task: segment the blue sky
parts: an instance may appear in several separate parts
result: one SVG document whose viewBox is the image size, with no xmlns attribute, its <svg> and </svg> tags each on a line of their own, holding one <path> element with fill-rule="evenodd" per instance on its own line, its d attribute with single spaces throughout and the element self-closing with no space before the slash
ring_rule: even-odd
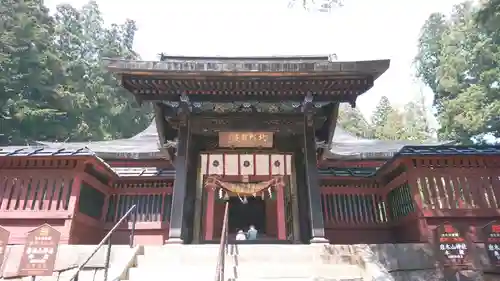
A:
<svg viewBox="0 0 500 281">
<path fill-rule="evenodd" d="M 328 13 L 306 12 L 297 5 L 292 9 L 288 9 L 288 0 L 106 0 L 97 0 L 107 24 L 123 22 L 127 18 L 135 20 L 139 28 L 135 42 L 135 48 L 145 60 L 157 60 L 157 54 L 161 52 L 174 55 L 219 56 L 284 55 L 311 55 L 336 53 L 340 60 L 391 59 L 391 67 L 376 83 L 374 87 L 358 100 L 358 106 L 365 115 L 369 115 L 376 105 L 381 96 L 386 95 L 394 105 L 400 107 L 419 96 L 423 89 L 427 102 L 431 104 L 432 94 L 415 81 L 412 60 L 416 53 L 416 45 L 421 26 L 432 12 L 450 13 L 453 5 L 462 1 L 454 0 L 345 0 L 345 6 Z M 46 0 L 46 4 L 52 9 L 58 4 L 68 3 L 78 7 L 86 3 L 86 0 Z"/>
</svg>

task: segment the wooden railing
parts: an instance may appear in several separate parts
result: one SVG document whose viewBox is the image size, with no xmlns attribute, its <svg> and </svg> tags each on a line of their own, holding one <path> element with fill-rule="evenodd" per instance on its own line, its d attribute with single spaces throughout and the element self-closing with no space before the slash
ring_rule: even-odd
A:
<svg viewBox="0 0 500 281">
<path fill-rule="evenodd" d="M 216 266 L 216 272 L 214 280 L 217 281 L 225 281 L 224 273 L 225 275 L 225 260 L 226 254 L 228 250 L 228 238 L 229 209 L 229 200 L 227 199 L 224 204 L 224 216 L 221 228 L 221 241 L 220 241 L 218 254 Z"/>
<path fill-rule="evenodd" d="M 420 171 L 417 180 L 417 184 L 422 202 L 422 206 L 424 210 L 453 209 L 498 209 L 500 206 L 500 183 L 497 177 L 489 175 L 482 175 L 476 170 L 469 171 L 465 170 L 457 171 L 453 171 L 453 169 L 438 169 L 436 170 L 426 170 Z"/>
<path fill-rule="evenodd" d="M 26 218 L 30 216 L 34 218 L 38 217 L 43 214 L 43 210 L 52 212 L 53 216 L 64 218 L 68 213 L 69 204 L 71 193 L 73 180 L 70 174 L 61 173 L 57 174 L 49 171 L 33 173 L 29 171 L 22 172 L 4 170 L 6 171 L 0 172 L 0 218 Z"/>
<path fill-rule="evenodd" d="M 133 205 L 137 205 L 137 229 L 136 242 L 147 242 L 150 236 L 156 237 L 154 243 L 161 243 L 168 238 L 168 230 L 172 196 L 172 180 L 164 179 L 148 180 L 124 181 L 111 185 L 112 181 L 102 178 L 98 178 L 82 169 L 76 164 L 70 167 L 55 167 L 43 168 L 26 166 L 5 168 L 0 171 L 0 223 L 12 233 L 10 243 L 22 243 L 27 230 L 34 223 L 39 224 L 48 223 L 62 232 L 61 243 L 94 244 L 101 240 L 103 236 Z M 128 223 L 120 226 L 113 238 L 113 243 L 128 244 L 128 233 L 133 225 Z M 30 220 L 29 224 L 21 220 Z"/>
<path fill-rule="evenodd" d="M 138 205 L 138 222 L 163 222 L 168 220 L 170 216 L 172 195 L 172 182 L 162 182 L 152 182 L 139 185 L 129 185 L 125 183 L 115 185 L 112 193 L 109 198 L 109 203 L 106 218 L 106 222 L 115 222 L 133 205 Z"/>
<path fill-rule="evenodd" d="M 335 184 L 330 182 L 322 187 L 322 205 L 325 223 L 326 233 L 334 243 L 359 243 L 363 242 L 382 243 L 390 241 L 407 242 L 415 242 L 427 239 L 430 229 L 446 221 L 466 224 L 478 229 L 493 219 L 498 219 L 500 211 L 500 167 L 488 166 L 486 161 L 470 159 L 466 161 L 454 159 L 435 158 L 437 159 L 408 159 L 398 162 L 398 166 L 386 170 L 375 177 L 367 179 L 351 179 L 351 183 Z"/>
<path fill-rule="evenodd" d="M 168 237 L 169 222 L 172 202 L 172 181 L 160 180 L 154 181 L 128 182 L 127 181 L 121 182 L 114 185 L 109 197 L 107 209 L 105 217 L 105 229 L 110 229 L 113 224 L 133 205 L 137 205 L 136 243 L 148 244 L 146 243 L 162 244 Z M 132 226 L 130 224 L 122 226 L 113 239 L 113 243 L 123 244 L 127 243 L 127 232 Z"/>
<path fill-rule="evenodd" d="M 365 226 L 372 225 L 376 225 L 387 222 L 387 214 L 384 199 L 377 184 L 352 184 L 350 185 L 335 185 L 323 186 L 322 193 L 322 204 L 325 222 L 326 227 L 352 226 L 361 225 Z"/>
</svg>

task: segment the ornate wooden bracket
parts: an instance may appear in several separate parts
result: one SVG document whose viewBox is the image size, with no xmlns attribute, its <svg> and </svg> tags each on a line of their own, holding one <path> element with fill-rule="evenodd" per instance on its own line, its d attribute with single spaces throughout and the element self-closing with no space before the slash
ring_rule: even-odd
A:
<svg viewBox="0 0 500 281">
<path fill-rule="evenodd" d="M 308 93 L 305 97 L 302 106 L 302 112 L 305 114 L 306 118 L 306 123 L 309 127 L 313 126 L 313 119 L 314 113 L 313 109 L 314 107 L 313 102 L 313 98 L 312 93 Z"/>
<path fill-rule="evenodd" d="M 188 115 L 190 114 L 192 108 L 190 102 L 189 97 L 185 94 L 180 95 L 180 100 L 178 110 L 178 114 L 177 112 L 179 122 L 179 126 L 186 126 L 187 124 Z"/>
</svg>

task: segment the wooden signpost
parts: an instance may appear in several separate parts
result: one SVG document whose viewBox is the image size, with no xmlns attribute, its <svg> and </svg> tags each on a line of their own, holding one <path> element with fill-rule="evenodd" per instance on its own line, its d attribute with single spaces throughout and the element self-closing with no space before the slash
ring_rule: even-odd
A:
<svg viewBox="0 0 500 281">
<path fill-rule="evenodd" d="M 454 226 L 450 223 L 446 222 L 437 228 L 437 249 L 439 256 L 440 260 L 444 266 L 451 266 L 464 265 L 468 263 L 467 258 L 469 251 L 469 246 L 461 232 Z"/>
<path fill-rule="evenodd" d="M 470 244 L 465 238 L 463 234 L 459 229 L 449 222 L 446 222 L 436 228 L 436 245 L 437 257 L 444 275 L 444 280 L 451 281 L 458 281 L 463 279 L 463 276 L 460 271 L 466 269 L 471 265 L 469 258 Z"/>
<path fill-rule="evenodd" d="M 485 245 L 485 250 L 487 251 L 488 257 L 492 266 L 496 267 L 500 267 L 500 221 L 492 221 L 483 228 L 484 241 Z"/>
<path fill-rule="evenodd" d="M 45 224 L 36 228 L 28 233 L 25 245 L 19 267 L 19 276 L 32 276 L 34 281 L 35 276 L 51 276 L 53 273 L 59 242 L 62 234 L 54 228 L 47 224 Z"/>
</svg>

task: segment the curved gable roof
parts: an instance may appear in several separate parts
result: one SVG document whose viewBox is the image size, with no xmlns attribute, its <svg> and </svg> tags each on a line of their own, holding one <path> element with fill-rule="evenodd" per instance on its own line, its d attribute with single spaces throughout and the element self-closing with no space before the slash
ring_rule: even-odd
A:
<svg viewBox="0 0 500 281">
<path fill-rule="evenodd" d="M 168 155 L 160 150 L 158 134 L 154 118 L 145 130 L 130 138 L 107 141 L 58 143 L 50 142 L 38 142 L 40 145 L 52 148 L 79 149 L 84 147 L 94 152 L 102 158 L 131 158 L 135 159 L 152 158 L 164 158 L 168 159 Z M 381 140 L 360 138 L 344 130 L 341 126 L 337 124 L 333 137 L 329 153 L 324 155 L 328 158 L 337 158 L 341 159 L 348 158 L 387 158 L 391 157 L 405 146 L 432 146 L 445 144 L 448 142 L 431 142 L 421 143 L 413 141 L 399 140 Z"/>
</svg>

